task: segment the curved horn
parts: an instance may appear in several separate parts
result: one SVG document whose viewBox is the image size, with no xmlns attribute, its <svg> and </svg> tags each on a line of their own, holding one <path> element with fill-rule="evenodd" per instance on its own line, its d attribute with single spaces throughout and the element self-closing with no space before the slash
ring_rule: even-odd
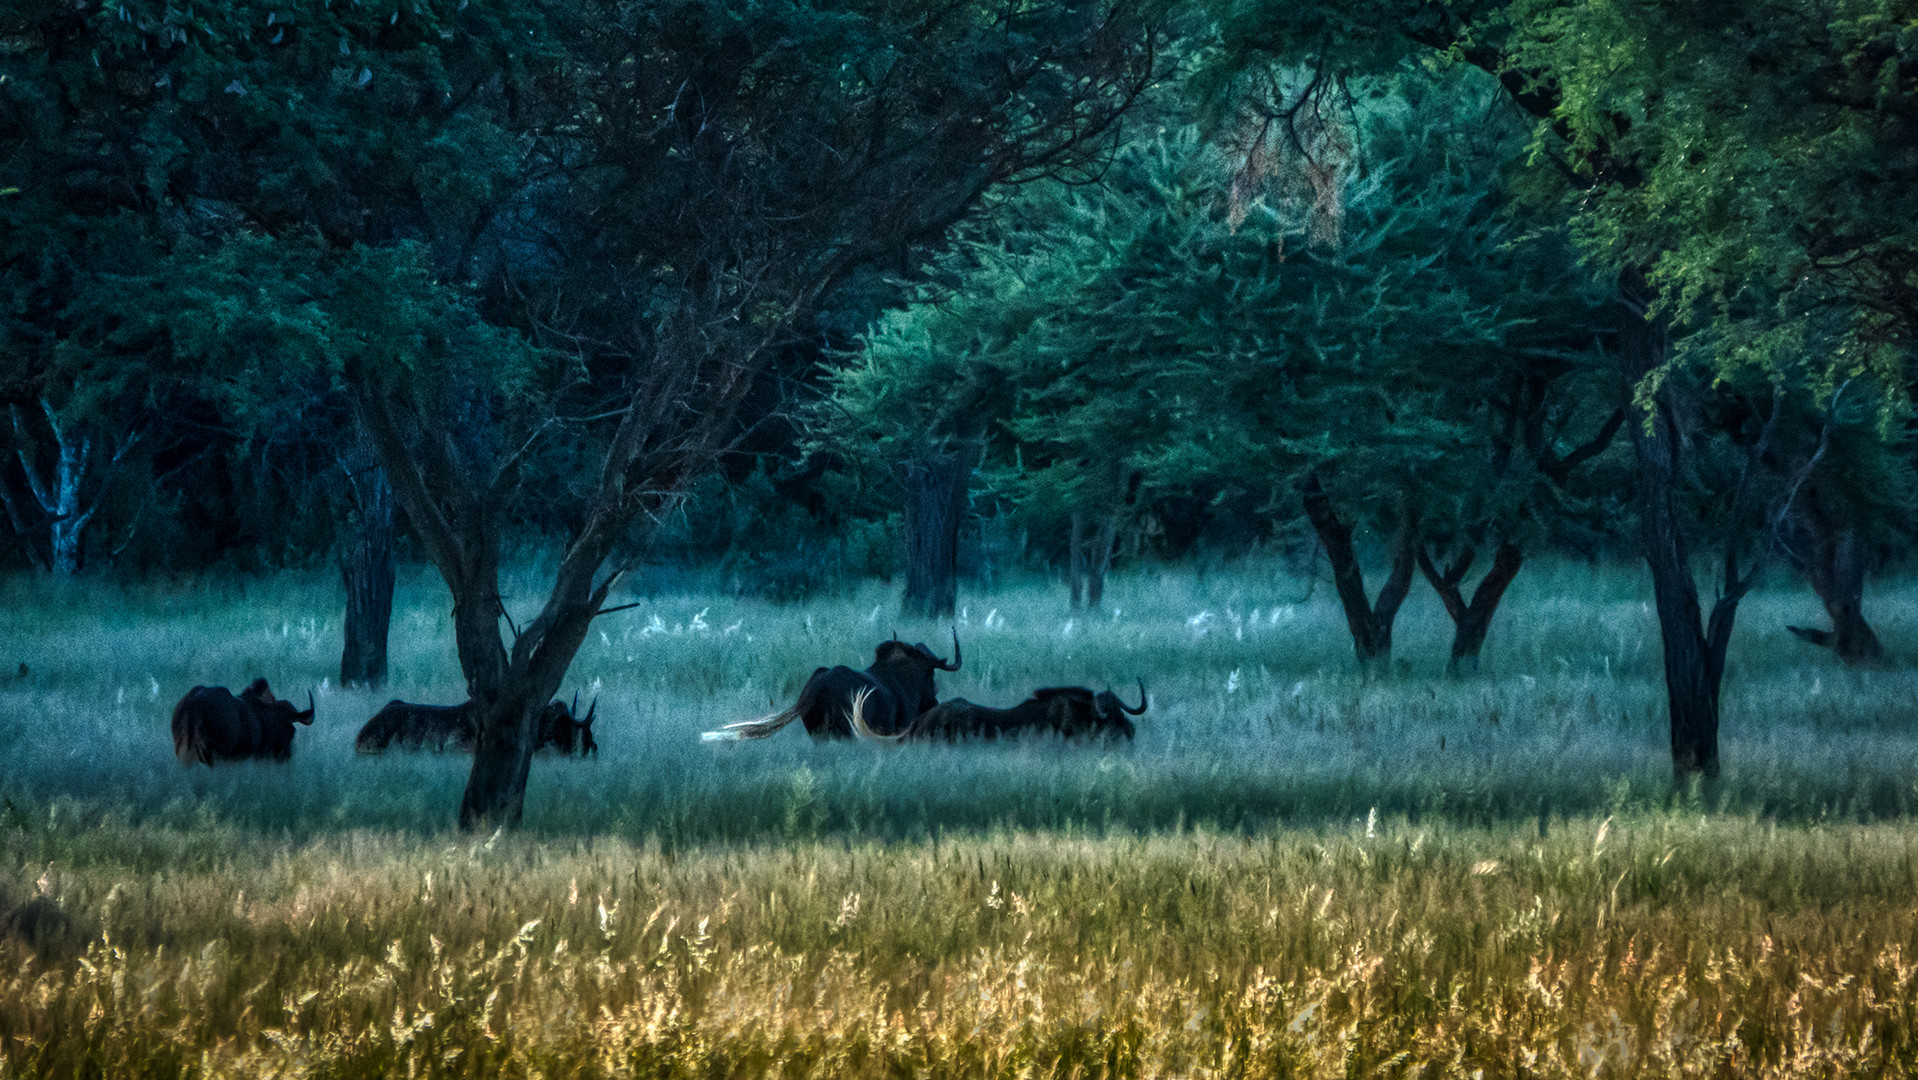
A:
<svg viewBox="0 0 1918 1080">
<path fill-rule="evenodd" d="M 589 706 L 589 711 L 584 720 L 579 722 L 582 727 L 590 727 L 596 714 L 597 698 L 597 694 Z"/>
<path fill-rule="evenodd" d="M 568 715 L 569 719 L 577 719 L 577 702 L 578 692 L 577 689 L 568 710 Z"/>
<path fill-rule="evenodd" d="M 309 689 L 309 708 L 303 713 L 296 713 L 295 717 L 299 722 L 310 725 L 312 722 L 315 712 L 315 708 L 312 689 Z"/>
<path fill-rule="evenodd" d="M 962 661 L 959 641 L 955 626 L 952 631 L 954 647 L 954 655 L 952 660 L 949 664 L 943 661 L 937 662 L 936 667 L 940 670 L 954 672 L 960 669 Z"/>
<path fill-rule="evenodd" d="M 1119 699 L 1119 706 L 1122 711 L 1130 715 L 1141 715 L 1147 710 L 1147 699 L 1142 678 L 1137 681 L 1141 694 L 1141 705 L 1135 709 L 1126 706 L 1122 699 Z"/>
</svg>

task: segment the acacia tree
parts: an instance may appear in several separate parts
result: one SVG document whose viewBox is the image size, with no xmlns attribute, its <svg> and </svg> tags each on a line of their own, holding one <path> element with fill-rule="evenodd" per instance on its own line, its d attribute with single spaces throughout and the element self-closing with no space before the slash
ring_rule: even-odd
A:
<svg viewBox="0 0 1918 1080">
<path fill-rule="evenodd" d="M 1260 4 L 1227 4 L 1222 10 L 1229 45 L 1220 86 L 1262 70 L 1274 59 L 1310 63 L 1333 79 L 1396 65 L 1409 53 L 1434 51 L 1494 74 L 1513 103 L 1537 119 L 1534 160 L 1568 178 L 1568 215 L 1588 255 L 1617 275 L 1620 318 L 1614 340 L 1619 373 L 1636 392 L 1626 428 L 1634 451 L 1641 552 L 1651 573 L 1664 650 L 1674 773 L 1715 775 L 1723 655 L 1739 604 L 1757 576 L 1729 560 L 1708 619 L 1693 574 L 1682 496 L 1694 433 L 1668 376 L 1685 362 L 1757 366 L 1816 396 L 1843 372 L 1890 371 L 1892 357 L 1908 354 L 1911 288 L 1901 283 L 1912 241 L 1909 186 L 1880 182 L 1909 170 L 1912 83 L 1905 76 L 1904 0 L 1744 6 L 1732 13 L 1713 6 L 1650 4 L 1587 5 L 1558 0 L 1364 0 L 1278 12 Z M 1791 378 L 1793 369 L 1828 356 L 1823 378 Z M 1836 312 L 1845 328 L 1832 337 L 1810 332 Z M 1709 340 L 1679 333 L 1703 322 L 1715 327 Z M 1890 204 L 1865 192 L 1898 192 Z"/>
<path fill-rule="evenodd" d="M 937 240 L 993 187 L 1047 170 L 1074 168 L 1093 154 L 1150 72 L 1150 33 L 1124 11 L 1065 3 L 985 12 L 940 6 L 819 8 L 794 2 L 743 9 L 705 3 L 656 8 L 585 4 L 561 32 L 573 49 L 570 108 L 542 133 L 535 150 L 560 188 L 528 188 L 553 273 L 534 257 L 515 269 L 518 284 L 564 321 L 535 328 L 574 345 L 580 370 L 570 392 L 591 411 L 574 421 L 596 435 L 596 461 L 545 603 L 507 642 L 501 636 L 499 516 L 530 442 L 464 452 L 446 420 L 459 377 L 419 379 L 394 357 L 372 354 L 346 367 L 364 419 L 416 533 L 453 593 L 456 644 L 482 724 L 461 814 L 465 826 L 518 819 L 537 711 L 551 696 L 622 571 L 607 568 L 636 525 L 657 514 L 703 473 L 734 434 L 741 404 L 778 343 L 854 271 Z"/>
<path fill-rule="evenodd" d="M 1053 189 L 1022 201 L 991 236 L 951 254 L 919 304 L 889 317 L 868 341 L 862 364 L 842 377 L 837 405 L 884 440 L 949 423 L 952 415 L 982 418 L 997 444 L 991 482 L 1030 512 L 1072 519 L 1073 604 L 1097 590 L 1116 512 L 1126 501 L 1223 482 L 1261 493 L 1281 515 L 1303 511 L 1327 552 L 1360 659 L 1372 667 L 1389 657 L 1391 627 L 1427 541 L 1461 539 L 1438 583 L 1457 594 L 1474 538 L 1494 523 L 1507 534 L 1492 577 L 1461 620 L 1459 655 L 1474 656 L 1497 596 L 1515 569 L 1520 510 L 1540 482 L 1562 482 L 1617 429 L 1616 417 L 1589 448 L 1563 443 L 1583 422 L 1565 387 L 1590 366 L 1588 346 L 1566 347 L 1588 333 L 1593 293 L 1561 239 L 1524 237 L 1501 217 L 1496 178 L 1520 130 L 1509 123 L 1489 138 L 1496 151 L 1474 154 L 1467 132 L 1429 121 L 1445 102 L 1430 94 L 1424 111 L 1372 105 L 1373 170 L 1339 177 L 1344 218 L 1336 235 L 1315 235 L 1311 217 L 1231 189 L 1226 160 L 1187 129 L 1129 148 L 1110 164 L 1099 187 Z M 1369 526 L 1390 537 L 1394 568 L 1377 600 L 1364 583 L 1359 530 Z"/>
</svg>

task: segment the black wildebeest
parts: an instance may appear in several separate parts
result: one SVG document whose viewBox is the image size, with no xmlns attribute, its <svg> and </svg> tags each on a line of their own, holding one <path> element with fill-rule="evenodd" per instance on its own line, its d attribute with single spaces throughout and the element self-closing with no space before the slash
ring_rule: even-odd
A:
<svg viewBox="0 0 1918 1080">
<path fill-rule="evenodd" d="M 704 742 L 767 738 L 795 719 L 802 719 L 808 733 L 817 740 L 853 737 L 851 718 L 854 696 L 864 694 L 866 723 L 881 734 L 901 730 L 916 717 L 937 704 L 934 671 L 958 672 L 962 661 L 956 628 L 953 632 L 954 656 L 950 663 L 939 658 L 923 643 L 907 644 L 894 639 L 876 647 L 874 663 L 862 672 L 842 666 L 816 669 L 792 707 L 759 720 L 738 723 L 701 735 Z"/>
<path fill-rule="evenodd" d="M 201 762 L 210 765 L 217 761 L 262 758 L 284 761 L 290 758 L 296 723 L 311 725 L 314 714 L 311 692 L 307 711 L 298 711 L 292 703 L 275 699 L 265 678 L 258 678 L 237 696 L 223 687 L 194 686 L 177 704 L 171 719 L 176 756 L 185 765 Z"/>
<path fill-rule="evenodd" d="M 1137 709 L 1128 706 L 1111 690 L 1096 693 L 1084 687 L 1054 687 L 1037 689 L 1027 700 L 1006 709 L 978 705 L 959 697 L 949 700 L 926 712 L 901 730 L 888 734 L 874 731 L 864 720 L 864 702 L 857 703 L 852 716 L 853 727 L 861 737 L 885 742 L 981 739 L 1035 735 L 1056 735 L 1066 739 L 1134 737 L 1135 729 L 1129 717 L 1144 714 L 1148 703 L 1142 679 L 1139 683 L 1141 702 Z"/>
<path fill-rule="evenodd" d="M 456 750 L 472 753 L 478 734 L 478 720 L 472 702 L 449 706 L 413 704 L 394 699 L 365 723 L 355 739 L 357 753 L 379 754 L 395 743 L 407 749 Z M 597 745 L 591 729 L 596 713 L 596 697 L 584 719 L 576 716 L 577 693 L 571 706 L 553 700 L 540 712 L 535 751 L 551 747 L 565 755 L 597 755 Z"/>
</svg>

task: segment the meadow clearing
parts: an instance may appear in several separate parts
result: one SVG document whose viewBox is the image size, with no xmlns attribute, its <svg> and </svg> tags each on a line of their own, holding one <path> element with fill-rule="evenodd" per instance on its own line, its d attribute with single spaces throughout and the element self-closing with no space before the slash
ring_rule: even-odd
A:
<svg viewBox="0 0 1918 1080">
<path fill-rule="evenodd" d="M 888 586 L 782 606 L 695 587 L 651 593 L 589 637 L 567 685 L 599 700 L 597 760 L 536 760 L 522 831 L 493 837 L 450 827 L 467 768 L 458 755 L 354 756 L 353 733 L 387 697 L 449 703 L 462 697 L 438 581 L 403 578 L 385 692 L 339 691 L 337 582 L 325 573 L 142 585 L 0 581 L 0 673 L 0 748 L 0 1076 L 1816 1076 L 1904 1073 L 1918 1066 L 1918 673 L 1901 664 L 1850 673 L 1782 628 L 1821 621 L 1812 594 L 1781 574 L 1743 605 L 1729 665 L 1719 781 L 1674 790 L 1666 750 L 1656 628 L 1638 567 L 1528 566 L 1495 623 L 1479 676 L 1443 678 L 1449 624 L 1422 588 L 1401 616 L 1393 673 L 1361 681 L 1332 595 L 1265 565 L 1115 576 L 1102 613 L 1068 616 L 1059 585 L 1033 578 L 961 597 L 965 668 L 940 678 L 940 694 L 1007 705 L 1040 684 L 1148 685 L 1152 705 L 1131 745 L 816 746 L 796 728 L 764 743 L 700 744 L 698 732 L 787 703 L 816 664 L 862 664 L 891 631 L 945 649 L 945 626 L 905 622 Z M 319 719 L 298 735 L 292 762 L 185 769 L 172 758 L 168 714 L 194 682 L 241 684 L 257 673 L 300 702 L 315 687 Z M 1918 651 L 1918 581 L 1876 582 L 1867 608 L 1892 658 Z"/>
</svg>

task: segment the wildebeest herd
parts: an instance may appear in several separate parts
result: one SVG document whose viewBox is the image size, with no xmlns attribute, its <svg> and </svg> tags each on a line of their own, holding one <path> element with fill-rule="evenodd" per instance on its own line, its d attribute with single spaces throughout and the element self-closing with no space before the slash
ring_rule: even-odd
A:
<svg viewBox="0 0 1918 1080">
<path fill-rule="evenodd" d="M 772 736 L 797 718 L 815 740 L 858 738 L 883 742 L 983 739 L 1051 735 L 1067 739 L 1134 737 L 1132 716 L 1144 714 L 1147 703 L 1142 679 L 1139 706 L 1131 707 L 1110 690 L 1096 693 L 1084 687 L 1044 687 L 1010 709 L 982 706 L 958 697 L 942 703 L 936 696 L 935 671 L 958 672 L 962 655 L 955 630 L 952 660 L 941 659 L 924 643 L 906 644 L 895 637 L 876 646 L 873 664 L 861 671 L 842 666 L 816 669 L 791 707 L 760 719 L 733 724 L 701 735 L 704 741 L 754 740 Z M 262 677 L 236 695 L 222 687 L 195 686 L 180 701 L 171 715 L 175 754 L 186 765 L 258 758 L 289 760 L 297 724 L 312 725 L 315 710 L 310 694 L 306 711 L 275 697 Z M 447 706 L 412 704 L 395 699 L 364 723 L 354 743 L 358 753 L 377 754 L 391 748 L 472 751 L 478 736 L 478 711 L 472 702 Z M 550 749 L 564 755 L 597 755 L 592 727 L 598 710 L 596 698 L 583 718 L 577 714 L 577 693 L 570 705 L 553 700 L 540 712 L 536 750 Z"/>
<path fill-rule="evenodd" d="M 741 722 L 701 735 L 704 741 L 728 741 L 766 738 L 798 718 L 815 739 L 855 737 L 885 742 L 982 739 L 1050 734 L 1069 739 L 1134 737 L 1135 729 L 1129 717 L 1143 714 L 1147 706 L 1142 679 L 1139 684 L 1141 699 L 1138 708 L 1127 707 L 1111 690 L 1096 693 L 1084 687 L 1048 687 L 1035 690 L 1028 699 L 1008 709 L 980 706 L 959 697 L 941 704 L 935 694 L 934 671 L 959 671 L 962 654 L 954 631 L 952 661 L 941 660 L 924 643 L 906 644 L 894 639 L 878 645 L 873 664 L 862 672 L 841 666 L 816 669 L 792 707 L 759 720 Z"/>
</svg>

